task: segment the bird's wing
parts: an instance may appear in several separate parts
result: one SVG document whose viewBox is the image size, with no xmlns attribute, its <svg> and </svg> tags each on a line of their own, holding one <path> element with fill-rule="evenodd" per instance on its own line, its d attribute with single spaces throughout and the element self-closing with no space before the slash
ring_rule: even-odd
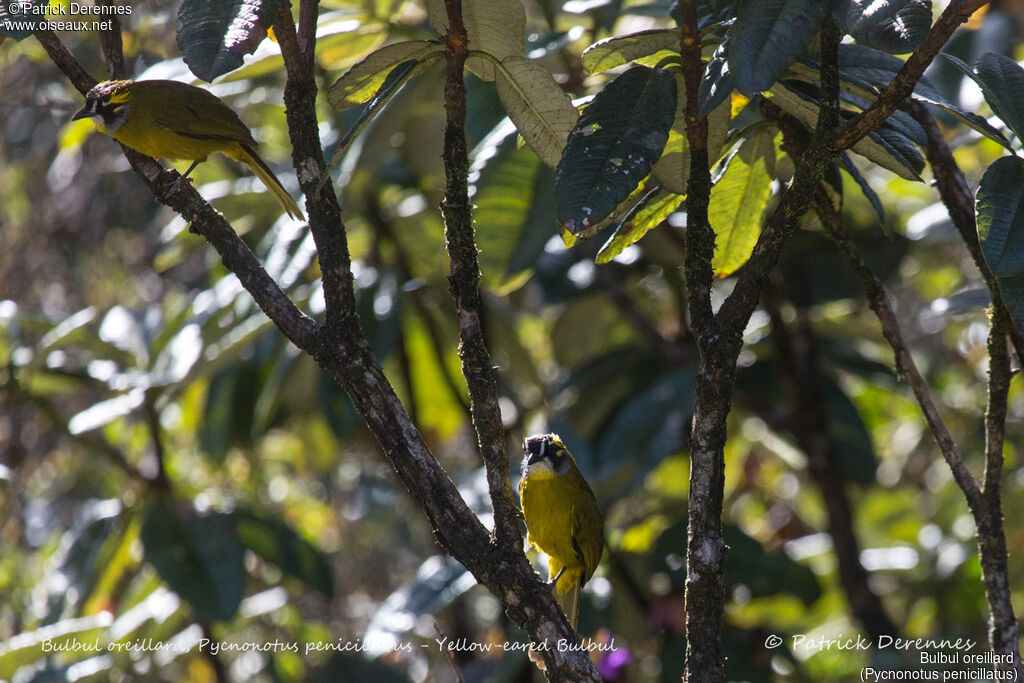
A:
<svg viewBox="0 0 1024 683">
<path fill-rule="evenodd" d="M 596 569 L 603 551 L 603 522 L 602 517 L 594 502 L 591 506 L 588 500 L 588 504 L 573 505 L 570 516 L 572 544 L 577 558 L 584 569 L 582 578 L 585 583 Z M 589 525 L 587 522 L 587 515 L 584 510 L 589 514 Z"/>
<path fill-rule="evenodd" d="M 194 91 L 188 102 L 183 98 L 169 98 L 161 104 L 152 117 L 152 126 L 183 136 L 198 139 L 214 139 L 237 142 L 244 145 L 257 146 L 249 130 L 233 110 L 212 94 L 197 88 L 203 95 L 197 95 Z"/>
</svg>

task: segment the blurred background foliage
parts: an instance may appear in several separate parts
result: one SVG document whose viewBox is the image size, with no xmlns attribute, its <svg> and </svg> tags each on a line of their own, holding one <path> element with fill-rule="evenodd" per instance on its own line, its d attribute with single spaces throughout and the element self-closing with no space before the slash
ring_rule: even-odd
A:
<svg viewBox="0 0 1024 683">
<path fill-rule="evenodd" d="M 443 556 L 347 399 L 329 377 L 282 339 L 207 246 L 148 194 L 112 141 L 69 118 L 82 102 L 32 39 L 0 44 L 0 454 L 0 680 L 451 680 L 520 682 L 538 676 L 522 652 L 445 652 L 434 639 L 523 644 L 525 638 L 459 564 Z M 863 627 L 851 613 L 827 525 L 827 501 L 801 444 L 803 401 L 787 380 L 780 337 L 796 337 L 815 351 L 825 436 L 834 443 L 868 581 L 902 635 L 985 640 L 986 608 L 970 517 L 910 395 L 891 370 L 891 356 L 856 280 L 811 218 L 795 238 L 746 334 L 727 451 L 727 676 L 747 680 L 840 680 L 870 662 L 863 651 L 765 649 L 766 635 L 853 636 Z M 554 230 L 553 173 L 511 135 L 492 85 L 469 76 L 469 126 L 488 342 L 496 363 L 514 472 L 523 435 L 549 429 L 561 433 L 596 491 L 607 520 L 605 559 L 586 592 L 579 630 L 618 648 L 595 657 L 608 680 L 679 680 L 684 646 L 682 601 L 688 468 L 685 443 L 693 396 L 695 355 L 685 327 L 678 214 L 606 265 L 594 265 L 601 239 L 566 250 Z M 459 369 L 440 214 L 443 76 L 436 69 L 410 82 L 347 152 L 336 172 L 355 269 L 362 324 L 404 403 L 467 499 L 485 517 L 489 506 Z M 986 291 L 932 189 L 858 161 L 886 209 L 887 230 L 851 179 L 844 179 L 844 217 L 890 288 L 909 343 L 971 465 L 980 470 L 986 363 Z M 197 189 L 227 217 L 290 296 L 313 316 L 323 309 L 313 242 L 305 227 L 282 218 L 259 182 L 216 157 L 193 172 Z M 665 2 L 528 2 L 528 50 L 575 98 L 593 91 L 607 76 L 586 77 L 579 53 L 600 38 L 671 24 Z M 380 44 L 434 36 L 419 1 L 323 1 L 317 66 L 324 86 Z M 254 130 L 267 159 L 289 184 L 280 59 L 270 43 L 212 87 Z M 176 3 L 139 4 L 123 23 L 129 73 L 146 79 L 185 76 L 172 33 Z M 1024 389 L 1019 378 L 1011 386 L 1004 496 L 1012 584 L 1024 586 L 1024 526 L 1014 511 L 1024 506 Z M 1021 58 L 1018 9 L 992 2 L 947 48 L 968 62 L 992 49 Z M 947 133 L 972 184 L 1001 149 L 949 121 Z M 942 62 L 928 75 L 944 95 L 969 110 L 988 113 L 975 88 Z M 360 110 L 336 112 L 321 101 L 321 135 L 329 156 Z M 95 33 L 61 35 L 93 75 L 105 74 Z M 200 650 L 200 638 L 239 643 L 299 643 L 299 652 Z M 128 644 L 124 651 L 45 653 L 44 643 L 92 642 Z M 352 644 L 348 652 L 306 651 L 306 644 Z"/>
</svg>

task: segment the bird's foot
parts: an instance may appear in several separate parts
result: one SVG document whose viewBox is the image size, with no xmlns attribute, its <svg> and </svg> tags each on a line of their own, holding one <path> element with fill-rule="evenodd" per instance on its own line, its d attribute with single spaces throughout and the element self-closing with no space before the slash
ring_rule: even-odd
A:
<svg viewBox="0 0 1024 683">
<path fill-rule="evenodd" d="M 551 578 L 548 582 L 549 587 L 554 590 L 559 579 L 563 575 L 567 568 L 564 565 L 552 580 Z"/>
</svg>

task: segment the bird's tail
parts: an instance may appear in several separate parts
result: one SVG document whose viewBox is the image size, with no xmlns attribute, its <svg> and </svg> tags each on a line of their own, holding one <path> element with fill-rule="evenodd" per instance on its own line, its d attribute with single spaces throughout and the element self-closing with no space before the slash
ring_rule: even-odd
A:
<svg viewBox="0 0 1024 683">
<path fill-rule="evenodd" d="M 558 577 L 554 590 L 556 600 L 568 618 L 572 627 L 576 630 L 580 595 L 582 585 L 582 575 L 580 571 L 568 569 L 562 572 L 559 578 L 558 574 L 562 569 L 561 565 L 549 557 L 549 581 Z"/>
<path fill-rule="evenodd" d="M 305 220 L 304 214 L 296 203 L 280 182 L 277 177 L 253 149 L 247 145 L 240 145 L 237 160 L 248 166 L 274 196 L 285 211 L 289 216 L 301 221 Z"/>
</svg>

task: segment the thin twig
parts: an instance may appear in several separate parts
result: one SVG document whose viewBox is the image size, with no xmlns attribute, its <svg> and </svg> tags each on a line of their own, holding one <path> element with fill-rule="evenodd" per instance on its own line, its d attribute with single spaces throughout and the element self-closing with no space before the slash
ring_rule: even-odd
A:
<svg viewBox="0 0 1024 683">
<path fill-rule="evenodd" d="M 111 79 L 118 80 L 126 78 L 127 72 L 123 51 L 121 25 L 119 18 L 116 13 L 105 15 L 107 27 L 100 32 L 100 44 L 108 69 Z M 97 4 L 106 7 L 115 7 L 113 0 L 98 0 Z"/>
<path fill-rule="evenodd" d="M 481 320 L 480 273 L 468 191 L 468 155 L 465 133 L 466 111 L 466 92 L 463 76 L 468 49 L 468 40 L 463 20 L 460 0 L 445 0 L 449 26 L 446 38 L 446 79 L 444 97 L 446 120 L 443 157 L 445 172 L 445 193 L 441 208 L 444 219 L 446 244 L 450 260 L 449 289 L 455 301 L 461 342 L 459 352 L 470 399 L 470 410 L 479 448 L 485 467 L 495 521 L 494 534 L 499 546 L 505 548 L 522 547 L 518 526 L 518 511 L 514 504 L 509 463 L 499 405 L 496 372 L 486 344 Z"/>
<path fill-rule="evenodd" d="M 871 308 L 880 322 L 883 334 L 893 350 L 898 371 L 911 388 L 943 456 L 949 466 L 958 485 L 964 494 L 973 513 L 981 504 L 981 490 L 977 481 L 968 468 L 957 443 L 953 438 L 941 416 L 903 338 L 898 321 L 889 301 L 884 286 L 873 273 L 841 224 L 840 218 L 828 198 L 820 194 L 816 197 L 815 208 L 826 231 L 836 243 L 842 255 L 860 280 Z"/>
</svg>

